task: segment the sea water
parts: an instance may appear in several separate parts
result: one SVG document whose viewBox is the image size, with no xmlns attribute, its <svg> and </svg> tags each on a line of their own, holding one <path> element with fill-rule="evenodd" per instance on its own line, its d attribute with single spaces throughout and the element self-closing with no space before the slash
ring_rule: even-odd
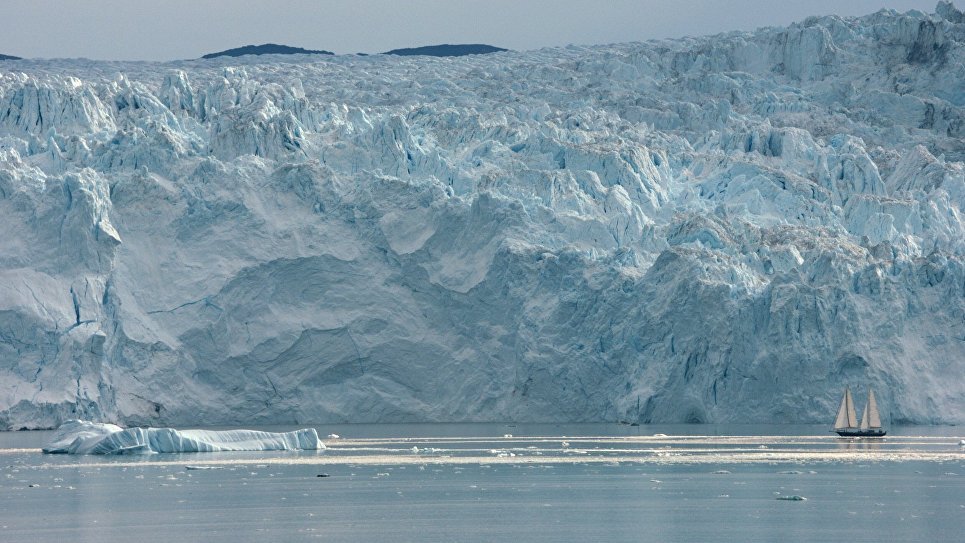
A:
<svg viewBox="0 0 965 543">
<path fill-rule="evenodd" d="M 338 433 L 342 437 L 326 439 L 326 451 L 283 453 L 214 453 L 125 456 L 49 456 L 38 452 L 49 432 L 0 433 L 0 541 L 428 541 L 917 541 L 957 541 L 965 531 L 965 455 L 954 427 L 897 428 L 884 440 L 846 440 L 827 435 L 825 427 L 743 426 L 511 425 L 454 424 L 450 425 L 366 425 L 316 426 L 320 434 Z"/>
</svg>

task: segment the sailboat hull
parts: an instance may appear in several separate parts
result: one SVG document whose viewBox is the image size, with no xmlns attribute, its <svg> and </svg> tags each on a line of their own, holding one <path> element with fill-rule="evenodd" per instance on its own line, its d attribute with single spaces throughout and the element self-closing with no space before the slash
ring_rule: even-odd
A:
<svg viewBox="0 0 965 543">
<path fill-rule="evenodd" d="M 881 437 L 885 436 L 887 432 L 882 429 L 860 429 L 856 428 L 854 429 L 838 429 L 834 430 L 840 437 Z"/>
</svg>

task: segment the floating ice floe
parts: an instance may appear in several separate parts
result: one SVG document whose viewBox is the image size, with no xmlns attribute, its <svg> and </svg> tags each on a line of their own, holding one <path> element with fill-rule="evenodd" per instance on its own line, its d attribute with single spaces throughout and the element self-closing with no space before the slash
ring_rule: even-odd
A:
<svg viewBox="0 0 965 543">
<path fill-rule="evenodd" d="M 43 449 L 43 453 L 78 454 L 114 454 L 252 451 L 316 450 L 325 448 L 314 429 L 303 429 L 290 432 L 277 433 L 249 430 L 210 431 L 204 430 L 178 430 L 171 428 L 122 428 L 116 425 L 79 420 L 70 420 L 60 426 L 51 442 Z"/>
</svg>

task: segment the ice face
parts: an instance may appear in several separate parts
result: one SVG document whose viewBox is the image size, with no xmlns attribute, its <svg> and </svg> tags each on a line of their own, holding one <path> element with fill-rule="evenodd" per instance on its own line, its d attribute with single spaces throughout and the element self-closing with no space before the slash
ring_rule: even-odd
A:
<svg viewBox="0 0 965 543">
<path fill-rule="evenodd" d="M 283 433 L 277 433 L 248 430 L 207 431 L 203 430 L 176 430 L 172 428 L 133 428 L 123 429 L 115 425 L 79 420 L 69 420 L 59 427 L 55 437 L 42 452 L 54 454 L 131 454 L 244 451 L 316 450 L 325 448 L 314 429 L 305 429 Z"/>
<path fill-rule="evenodd" d="M 0 429 L 51 426 L 78 416 L 133 425 L 258 424 L 282 422 L 460 420 L 703 422 L 830 422 L 843 385 L 875 387 L 885 422 L 965 422 L 965 381 L 958 379 L 965 356 L 965 165 L 965 24 L 959 11 L 944 2 L 936 15 L 882 11 L 862 18 L 816 17 L 790 27 L 695 38 L 442 59 L 384 56 L 313 59 L 266 57 L 158 64 L 18 60 L 15 72 L 0 71 Z"/>
</svg>

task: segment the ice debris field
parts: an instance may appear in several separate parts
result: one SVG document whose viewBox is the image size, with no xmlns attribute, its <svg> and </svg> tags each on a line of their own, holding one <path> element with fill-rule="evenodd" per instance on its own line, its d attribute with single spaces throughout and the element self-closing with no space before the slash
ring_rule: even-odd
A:
<svg viewBox="0 0 965 543">
<path fill-rule="evenodd" d="M 164 63 L 5 59 L 0 68 L 0 429 L 53 427 L 73 417 L 145 425 L 439 421 L 829 422 L 842 386 L 875 387 L 885 423 L 965 423 L 965 238 L 965 14 L 943 1 L 934 13 L 882 11 L 859 18 L 814 17 L 790 26 L 696 38 L 458 57 L 246 57 Z"/>
<path fill-rule="evenodd" d="M 563 464 L 636 463 L 659 464 L 706 464 L 864 462 L 895 462 L 910 461 L 957 462 L 962 460 L 963 447 L 956 443 L 957 437 L 946 435 L 922 436 L 913 435 L 893 436 L 886 439 L 843 439 L 830 435 L 668 435 L 661 433 L 650 435 L 599 435 L 567 436 L 552 435 L 454 436 L 329 438 L 329 445 L 322 444 L 314 427 L 285 433 L 248 430 L 179 430 L 171 428 L 121 428 L 115 425 L 73 419 L 60 426 L 41 452 L 52 454 L 123 456 L 127 459 L 86 459 L 64 462 L 54 461 L 41 463 L 48 467 L 85 465 L 120 467 L 148 463 L 160 465 L 181 465 L 189 458 L 191 470 L 249 463 L 255 458 L 265 463 L 324 465 L 364 465 Z M 198 457 L 155 453 L 223 453 L 228 452 L 255 452 L 261 455 L 203 455 Z M 0 455 L 22 455 L 35 450 L 18 448 L 0 448 Z"/>
</svg>

